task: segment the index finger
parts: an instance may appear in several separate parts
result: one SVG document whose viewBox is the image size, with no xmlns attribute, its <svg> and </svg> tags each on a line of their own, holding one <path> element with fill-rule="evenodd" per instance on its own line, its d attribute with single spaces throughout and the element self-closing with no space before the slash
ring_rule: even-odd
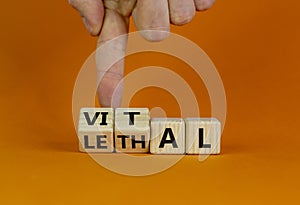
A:
<svg viewBox="0 0 300 205">
<path fill-rule="evenodd" d="M 98 96 L 99 102 L 102 107 L 120 107 L 122 98 L 123 90 L 122 80 L 124 72 L 124 61 L 121 57 L 125 55 L 126 44 L 127 42 L 127 37 L 125 36 L 110 43 L 105 46 L 105 50 L 101 49 L 98 51 L 101 53 L 97 53 L 97 63 L 98 79 L 102 79 L 101 80 L 98 87 Z M 129 18 L 121 16 L 118 12 L 110 9 L 105 9 L 105 16 L 101 32 L 98 41 L 98 46 L 103 46 L 106 42 L 119 36 L 128 33 L 128 22 Z M 122 59 L 111 65 L 107 64 L 120 58 Z"/>
</svg>

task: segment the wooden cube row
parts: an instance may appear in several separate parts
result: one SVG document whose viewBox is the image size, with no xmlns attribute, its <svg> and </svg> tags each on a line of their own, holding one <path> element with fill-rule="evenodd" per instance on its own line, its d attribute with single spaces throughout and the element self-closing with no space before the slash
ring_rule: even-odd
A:
<svg viewBox="0 0 300 205">
<path fill-rule="evenodd" d="M 117 108 L 115 111 L 111 108 L 81 108 L 78 126 L 79 150 L 83 152 L 90 152 L 109 153 L 113 152 L 136 153 L 169 154 L 220 154 L 221 127 L 220 122 L 214 118 L 154 118 L 150 119 L 149 108 Z"/>
</svg>

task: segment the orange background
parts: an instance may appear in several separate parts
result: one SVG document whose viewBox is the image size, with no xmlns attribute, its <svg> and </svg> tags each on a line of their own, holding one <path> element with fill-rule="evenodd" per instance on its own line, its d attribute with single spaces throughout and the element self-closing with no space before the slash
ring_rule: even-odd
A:
<svg viewBox="0 0 300 205">
<path fill-rule="evenodd" d="M 96 40 L 87 34 L 78 14 L 69 6 L 66 0 L 42 1 L 27 0 L 29 1 L 2 1 L 0 41 L 0 77 L 1 109 L 0 160 L 1 164 L 0 191 L 0 204 L 117 204 L 178 204 L 194 202 L 200 204 L 299 204 L 300 178 L 299 100 L 300 84 L 299 38 L 300 3 L 295 0 L 264 0 L 244 1 L 236 0 L 218 1 L 210 11 L 197 14 L 194 20 L 189 25 L 181 27 L 172 27 L 172 31 L 188 38 L 204 49 L 214 62 L 222 78 L 226 90 L 228 107 L 227 119 L 222 139 L 222 155 L 212 156 L 201 164 L 196 156 L 186 156 L 176 165 L 164 172 L 146 177 L 131 177 L 115 174 L 101 167 L 87 155 L 77 151 L 77 139 L 72 119 L 72 93 L 74 82 L 82 64 L 95 48 Z M 142 105 L 147 106 L 147 101 L 143 96 L 154 97 L 152 89 L 139 92 L 132 101 L 132 106 Z M 151 58 L 145 58 L 143 63 L 133 57 L 127 60 L 126 71 L 154 62 Z M 203 103 L 203 113 L 209 114 L 209 103 Z M 176 69 L 181 66 L 179 62 L 171 65 Z M 160 106 L 167 107 L 166 101 L 161 101 Z M 171 109 L 168 114 L 172 115 Z"/>
</svg>

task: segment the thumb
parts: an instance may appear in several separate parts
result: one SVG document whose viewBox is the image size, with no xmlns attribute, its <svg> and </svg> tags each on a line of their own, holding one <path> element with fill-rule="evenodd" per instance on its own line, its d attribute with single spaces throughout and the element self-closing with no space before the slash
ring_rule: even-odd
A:
<svg viewBox="0 0 300 205">
<path fill-rule="evenodd" d="M 99 84 L 98 89 L 98 97 L 101 107 L 120 107 L 122 99 L 123 91 L 123 82 L 122 82 L 124 71 L 124 59 L 121 58 L 125 55 L 125 51 L 127 42 L 127 36 L 123 34 L 128 33 L 128 25 L 129 17 L 123 17 L 117 12 L 113 10 L 107 9 L 105 11 L 105 16 L 101 32 L 98 41 L 98 48 L 96 54 L 96 60 Z M 125 36 L 118 37 L 121 35 Z"/>
</svg>

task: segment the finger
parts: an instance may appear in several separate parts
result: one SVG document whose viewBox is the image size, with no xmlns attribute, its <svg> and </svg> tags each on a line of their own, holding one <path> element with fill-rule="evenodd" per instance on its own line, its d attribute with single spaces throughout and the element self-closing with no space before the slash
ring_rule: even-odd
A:
<svg viewBox="0 0 300 205">
<path fill-rule="evenodd" d="M 169 29 L 170 31 L 169 13 L 168 4 L 168 0 L 161 0 L 157 1 L 149 0 L 137 0 L 137 2 L 132 14 L 133 18 L 134 21 L 137 28 L 145 39 L 151 41 L 159 41 L 165 39 L 168 35 Z M 155 30 L 152 32 L 150 31 L 145 31 L 148 30 Z M 155 31 L 162 31 L 160 32 L 154 32 Z"/>
<path fill-rule="evenodd" d="M 130 16 L 135 5 L 136 4 L 136 0 L 126 0 L 124 1 L 125 0 L 119 2 L 120 5 L 119 8 L 119 13 L 124 16 Z"/>
<path fill-rule="evenodd" d="M 104 13 L 104 9 L 103 4 L 101 0 L 69 0 L 69 2 L 80 14 L 87 29 L 91 35 L 95 36 L 99 34 L 101 27 L 103 19 Z"/>
<path fill-rule="evenodd" d="M 172 23 L 176 25 L 183 25 L 190 22 L 193 18 L 195 14 L 195 7 L 194 0 L 169 0 L 169 7 L 171 23 Z"/>
<path fill-rule="evenodd" d="M 215 1 L 216 0 L 194 0 L 196 9 L 199 11 L 203 11 L 208 9 L 211 8 Z"/>
<path fill-rule="evenodd" d="M 124 60 L 120 57 L 124 56 L 126 47 L 127 37 L 117 38 L 118 40 L 108 41 L 115 38 L 128 32 L 128 18 L 121 17 L 118 12 L 106 8 L 105 12 L 105 16 L 101 32 L 98 41 L 98 47 L 97 60 L 98 78 L 100 81 L 98 88 L 98 98 L 101 106 L 106 107 L 120 107 L 122 98 L 123 90 L 122 80 L 124 71 Z"/>
</svg>

